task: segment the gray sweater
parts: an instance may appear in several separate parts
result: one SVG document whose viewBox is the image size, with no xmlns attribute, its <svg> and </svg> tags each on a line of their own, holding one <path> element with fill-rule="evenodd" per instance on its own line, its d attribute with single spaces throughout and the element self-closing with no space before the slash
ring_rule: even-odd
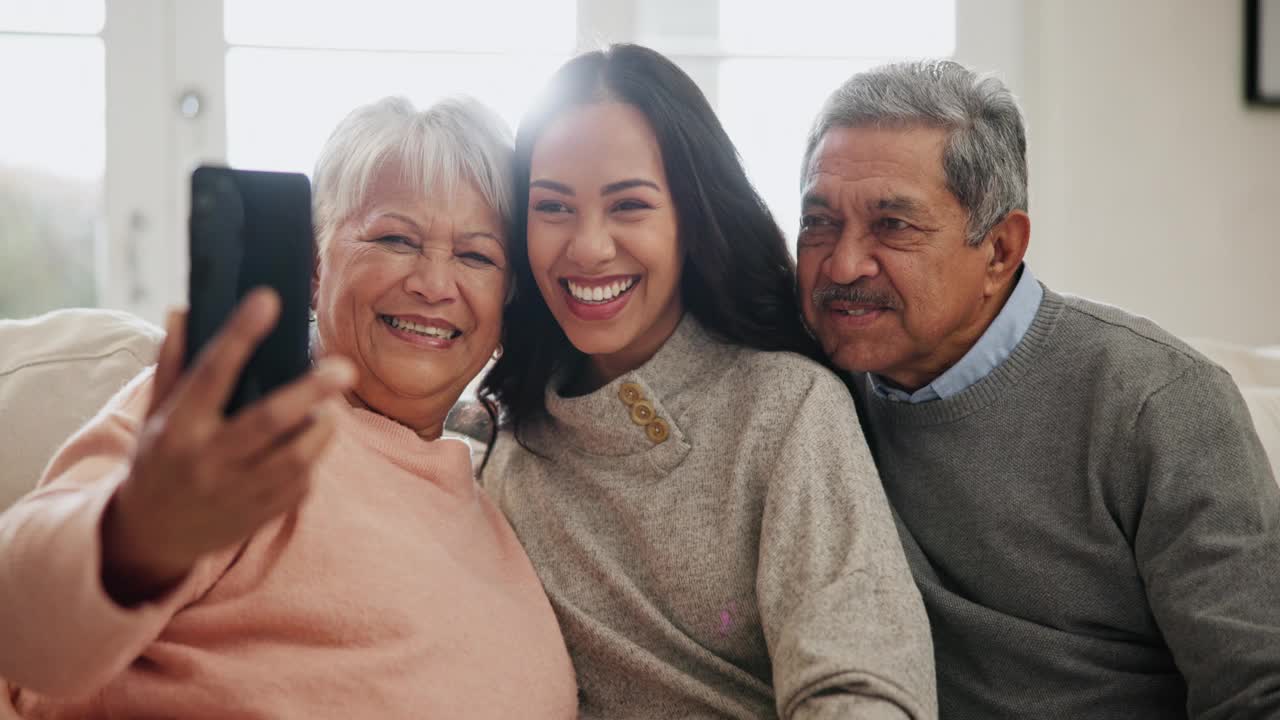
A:
<svg viewBox="0 0 1280 720">
<path fill-rule="evenodd" d="M 927 622 L 848 392 L 836 376 L 797 355 L 753 351 L 715 341 L 688 315 L 651 361 L 587 396 L 568 398 L 551 389 L 546 394 L 550 417 L 529 430 L 526 450 L 504 432 L 483 477 L 532 558 L 560 620 L 579 679 L 583 718 L 936 718 L 935 683 Z"/>
<path fill-rule="evenodd" d="M 867 390 L 865 375 L 854 384 L 867 413 L 870 439 L 933 625 L 941 712 L 944 720 L 1018 718 L 1160 719 L 1280 717 L 1280 493 L 1239 393 L 1228 374 L 1150 322 L 1117 309 L 1047 292 L 1033 325 L 1010 357 L 988 377 L 952 398 L 913 406 L 882 400 Z"/>
</svg>

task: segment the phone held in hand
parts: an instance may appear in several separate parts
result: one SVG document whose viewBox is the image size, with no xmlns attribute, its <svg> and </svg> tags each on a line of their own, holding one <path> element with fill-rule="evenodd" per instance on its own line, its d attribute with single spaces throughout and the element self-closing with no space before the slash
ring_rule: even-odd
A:
<svg viewBox="0 0 1280 720">
<path fill-rule="evenodd" d="M 201 165 L 191 177 L 189 306 L 184 365 L 189 368 L 201 349 L 215 336 L 244 296 L 253 289 L 264 285 L 275 289 L 282 303 L 277 324 L 251 356 L 223 413 L 229 416 L 276 388 L 297 379 L 309 369 L 309 311 L 314 258 L 314 244 L 309 180 L 303 174 L 251 171 Z"/>
</svg>

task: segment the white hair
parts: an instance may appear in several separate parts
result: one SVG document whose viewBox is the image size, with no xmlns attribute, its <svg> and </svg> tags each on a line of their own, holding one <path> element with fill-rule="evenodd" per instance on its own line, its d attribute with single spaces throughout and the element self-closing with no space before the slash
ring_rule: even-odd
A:
<svg viewBox="0 0 1280 720">
<path fill-rule="evenodd" d="M 321 252 L 338 227 L 366 205 L 377 174 L 389 163 L 399 167 L 405 181 L 413 183 L 419 192 L 450 197 L 462 184 L 473 183 L 487 203 L 497 212 L 506 228 L 512 221 L 511 195 L 513 142 L 510 130 L 497 114 L 474 99 L 463 97 L 446 98 L 419 112 L 406 98 L 388 97 L 353 110 L 336 127 L 321 150 L 313 178 L 313 214 L 318 245 Z"/>
<path fill-rule="evenodd" d="M 814 152 L 828 129 L 843 127 L 921 125 L 944 128 L 948 133 L 942 161 L 948 188 L 969 213 L 967 239 L 972 246 L 980 244 L 988 232 L 1012 210 L 1027 210 L 1026 135 L 1022 117 L 1015 98 L 1001 81 L 992 76 L 982 76 L 951 60 L 927 60 L 888 64 L 853 76 L 830 95 L 809 132 L 802 168 L 801 186 L 808 180 Z"/>
</svg>

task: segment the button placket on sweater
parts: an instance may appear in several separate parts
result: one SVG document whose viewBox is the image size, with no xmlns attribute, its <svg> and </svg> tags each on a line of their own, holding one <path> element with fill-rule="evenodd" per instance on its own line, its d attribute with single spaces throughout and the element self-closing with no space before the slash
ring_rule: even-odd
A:
<svg viewBox="0 0 1280 720">
<path fill-rule="evenodd" d="M 620 400 L 629 410 L 631 421 L 642 428 L 647 439 L 656 446 L 664 442 L 670 437 L 670 427 L 666 421 L 658 415 L 651 401 L 646 398 L 642 386 L 634 382 L 623 382 L 620 387 L 618 395 Z"/>
<path fill-rule="evenodd" d="M 644 463 L 634 467 L 634 472 L 644 475 L 646 465 L 664 476 L 681 464 L 693 446 L 681 426 L 692 410 L 690 378 L 728 360 L 733 350 L 708 336 L 691 316 L 685 316 L 662 348 L 646 363 L 586 395 L 562 395 L 566 377 L 556 377 L 546 388 L 546 407 L 550 420 L 532 442 L 550 456 L 583 454 L 616 458 L 619 464 Z"/>
</svg>

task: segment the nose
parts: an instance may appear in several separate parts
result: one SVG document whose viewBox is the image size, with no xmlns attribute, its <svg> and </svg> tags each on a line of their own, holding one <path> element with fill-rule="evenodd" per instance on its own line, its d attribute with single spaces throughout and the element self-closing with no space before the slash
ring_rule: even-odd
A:
<svg viewBox="0 0 1280 720">
<path fill-rule="evenodd" d="M 597 221 L 584 221 L 579 225 L 569 243 L 566 252 L 567 259 L 585 271 L 593 271 L 602 268 L 616 256 L 616 246 L 604 223 Z"/>
<path fill-rule="evenodd" d="M 405 290 L 411 294 L 418 296 L 431 304 L 448 303 L 458 298 L 458 289 L 455 260 L 451 251 L 433 248 L 424 250 L 416 260 L 413 270 L 405 277 Z"/>
<path fill-rule="evenodd" d="M 874 234 L 847 227 L 827 261 L 826 273 L 832 282 L 843 285 L 847 285 L 865 277 L 874 277 L 880 273 L 880 266 L 875 254 L 876 240 Z"/>
</svg>

